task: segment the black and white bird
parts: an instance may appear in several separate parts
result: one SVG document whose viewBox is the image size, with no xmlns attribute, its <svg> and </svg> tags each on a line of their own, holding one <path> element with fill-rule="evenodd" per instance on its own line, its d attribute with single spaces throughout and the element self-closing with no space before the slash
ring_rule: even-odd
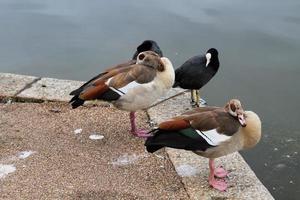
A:
<svg viewBox="0 0 300 200">
<path fill-rule="evenodd" d="M 199 91 L 204 85 L 208 83 L 217 72 L 219 68 L 218 51 L 214 48 L 212 48 L 207 51 L 205 55 L 198 55 L 193 57 L 189 59 L 183 64 L 175 71 L 175 82 L 173 87 L 180 87 L 184 89 L 191 89 L 191 101 L 192 105 L 199 107 L 200 96 Z"/>
</svg>

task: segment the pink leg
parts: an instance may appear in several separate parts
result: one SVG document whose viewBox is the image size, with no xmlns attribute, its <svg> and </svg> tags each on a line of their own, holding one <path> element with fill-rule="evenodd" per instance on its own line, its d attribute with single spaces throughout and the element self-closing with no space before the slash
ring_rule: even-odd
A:
<svg viewBox="0 0 300 200">
<path fill-rule="evenodd" d="M 139 137 L 146 138 L 150 136 L 146 130 L 137 130 L 135 120 L 136 116 L 135 118 L 135 112 L 130 112 L 130 116 L 131 128 L 131 133 L 136 136 Z"/>
<path fill-rule="evenodd" d="M 214 174 L 215 176 L 219 178 L 225 178 L 228 174 L 228 172 L 222 167 L 217 167 L 216 169 L 215 167 Z"/>
<path fill-rule="evenodd" d="M 215 172 L 214 159 L 209 159 L 209 166 L 210 170 L 209 179 L 209 184 L 214 188 L 220 191 L 225 191 L 227 188 L 227 183 L 223 180 L 216 180 L 215 177 Z"/>
</svg>

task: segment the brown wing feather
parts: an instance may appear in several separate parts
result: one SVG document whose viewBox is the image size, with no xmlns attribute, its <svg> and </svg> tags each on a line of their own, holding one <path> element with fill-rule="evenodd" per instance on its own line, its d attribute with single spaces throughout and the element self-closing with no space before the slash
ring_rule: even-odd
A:
<svg viewBox="0 0 300 200">
<path fill-rule="evenodd" d="M 188 111 L 182 114 L 183 115 L 187 115 L 191 114 L 204 112 L 211 111 L 218 109 L 220 109 L 220 107 L 208 106 L 204 106 L 206 107 L 198 107 Z"/>
<path fill-rule="evenodd" d="M 105 84 L 104 83 L 102 84 L 97 84 L 99 85 L 89 87 L 86 91 L 82 92 L 79 96 L 80 99 L 86 100 L 90 100 L 97 99 L 98 96 L 102 94 L 106 91 L 107 91 L 109 87 Z"/>
<path fill-rule="evenodd" d="M 70 95 L 78 95 L 78 97 L 81 93 L 85 92 L 90 89 L 90 86 L 101 84 L 105 78 L 102 76 L 105 76 L 106 77 L 108 73 L 110 73 L 113 71 L 121 71 L 123 70 L 136 63 L 136 60 L 130 60 L 126 62 L 125 62 L 109 68 L 105 70 L 105 71 L 94 77 L 90 80 L 85 83 L 77 89 L 71 92 Z"/>
<path fill-rule="evenodd" d="M 109 89 L 109 87 L 106 83 L 106 81 L 110 78 L 119 74 L 125 73 L 125 72 L 130 70 L 131 66 L 127 66 L 126 68 L 125 66 L 121 68 L 116 68 L 106 73 L 96 80 L 86 86 L 81 92 L 79 96 L 80 99 L 85 100 L 91 100 L 96 99 Z"/>
<path fill-rule="evenodd" d="M 135 64 L 133 65 L 120 67 L 112 69 L 90 84 L 80 93 L 79 97 L 84 100 L 88 100 L 97 99 L 102 94 L 110 88 L 108 87 L 113 87 L 117 89 L 125 86 L 130 83 L 130 82 L 135 81 L 139 83 L 145 83 L 149 82 L 153 80 L 156 74 L 156 73 L 155 69 L 143 65 Z M 109 83 L 107 86 L 106 82 L 110 79 Z"/>
<path fill-rule="evenodd" d="M 217 131 L 219 132 L 230 136 L 237 132 L 238 130 L 241 126 L 237 119 L 232 116 L 227 112 L 221 112 L 217 117 L 217 121 L 219 122 L 219 126 Z"/>
<path fill-rule="evenodd" d="M 125 86 L 131 82 L 134 81 L 141 84 L 147 83 L 152 81 L 156 75 L 156 70 L 153 68 L 146 66 L 138 64 L 131 66 L 130 70 L 120 73 L 115 76 L 110 80 L 109 85 L 111 87 L 118 88 L 116 89 L 121 88 Z"/>
<path fill-rule="evenodd" d="M 186 115 L 184 119 L 189 121 L 192 127 L 198 130 L 204 131 L 208 131 L 209 130 L 218 128 L 219 124 L 216 119 L 216 117 L 213 112 L 204 112 L 200 113 L 193 113 L 189 115 Z"/>
<path fill-rule="evenodd" d="M 225 112 L 223 108 L 219 108 L 211 111 L 202 112 L 198 113 L 193 113 L 189 115 L 185 115 L 183 119 L 188 120 L 193 128 L 194 128 L 201 131 L 206 131 L 214 129 L 216 129 L 218 133 L 223 134 L 230 136 L 237 132 L 240 127 L 240 125 L 237 119 L 233 118 L 229 113 Z"/>
<path fill-rule="evenodd" d="M 185 129 L 186 128 L 190 127 L 190 125 L 189 121 L 182 119 L 173 119 L 166 121 L 159 124 L 159 129 L 172 131 L 177 130 Z"/>
<path fill-rule="evenodd" d="M 130 75 L 134 78 L 136 82 L 142 84 L 150 82 L 155 78 L 156 74 L 156 70 L 152 67 L 141 65 L 137 65 L 130 71 Z"/>
</svg>

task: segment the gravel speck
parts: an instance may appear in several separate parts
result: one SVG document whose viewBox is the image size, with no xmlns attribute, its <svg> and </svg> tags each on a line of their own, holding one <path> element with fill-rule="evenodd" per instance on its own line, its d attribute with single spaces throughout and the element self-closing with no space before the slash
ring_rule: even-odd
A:
<svg viewBox="0 0 300 200">
<path fill-rule="evenodd" d="M 89 136 L 89 139 L 94 140 L 100 140 L 104 138 L 104 136 L 103 135 L 93 134 Z"/>
<path fill-rule="evenodd" d="M 34 151 L 23 151 L 18 153 L 18 158 L 23 159 L 24 159 L 35 153 Z"/>
<path fill-rule="evenodd" d="M 13 173 L 16 169 L 17 168 L 13 165 L 0 164 L 0 179 L 3 178 L 10 173 Z"/>
<path fill-rule="evenodd" d="M 75 135 L 76 134 L 78 134 L 82 133 L 82 129 L 81 128 L 74 130 Z"/>
</svg>

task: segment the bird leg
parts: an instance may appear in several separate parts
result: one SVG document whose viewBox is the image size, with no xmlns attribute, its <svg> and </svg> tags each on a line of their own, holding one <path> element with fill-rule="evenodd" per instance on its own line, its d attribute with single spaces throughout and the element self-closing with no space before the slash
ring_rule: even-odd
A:
<svg viewBox="0 0 300 200">
<path fill-rule="evenodd" d="M 135 117 L 136 119 L 135 112 L 130 112 L 130 117 L 131 129 L 131 133 L 135 136 L 143 138 L 146 138 L 150 136 L 148 133 L 148 131 L 144 130 L 139 130 L 136 128 Z"/>
<path fill-rule="evenodd" d="M 191 93 L 191 102 L 190 103 L 192 107 L 195 107 L 196 103 L 196 90 L 193 90 L 192 88 Z"/>
<path fill-rule="evenodd" d="M 224 168 L 220 166 L 220 167 L 215 168 L 214 173 L 215 177 L 221 178 L 225 178 L 228 174 L 228 173 Z"/>
<path fill-rule="evenodd" d="M 196 95 L 195 93 L 196 99 L 196 107 L 200 107 L 200 91 L 199 90 L 195 90 Z"/>
<path fill-rule="evenodd" d="M 227 188 L 227 183 L 223 180 L 219 180 L 215 179 L 216 171 L 214 164 L 214 159 L 209 159 L 209 167 L 210 171 L 209 178 L 209 184 L 214 188 L 220 191 L 225 191 Z"/>
</svg>

